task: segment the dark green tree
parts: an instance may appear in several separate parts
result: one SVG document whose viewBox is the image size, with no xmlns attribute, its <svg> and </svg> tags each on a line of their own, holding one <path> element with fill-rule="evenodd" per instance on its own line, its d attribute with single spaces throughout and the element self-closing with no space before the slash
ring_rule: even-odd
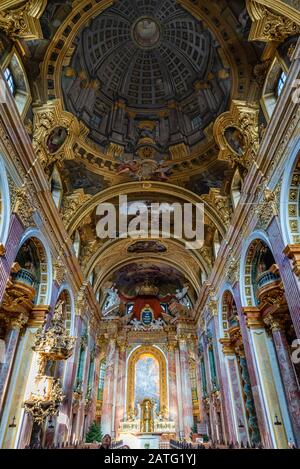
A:
<svg viewBox="0 0 300 469">
<path fill-rule="evenodd" d="M 103 434 L 102 436 L 102 434 L 100 425 L 98 424 L 94 421 L 90 426 L 88 431 L 86 435 L 86 443 L 101 442 Z"/>
</svg>

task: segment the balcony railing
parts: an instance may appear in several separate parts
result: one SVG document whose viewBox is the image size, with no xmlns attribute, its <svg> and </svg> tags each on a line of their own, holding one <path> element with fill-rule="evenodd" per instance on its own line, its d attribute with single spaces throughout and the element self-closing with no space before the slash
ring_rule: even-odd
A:
<svg viewBox="0 0 300 469">
<path fill-rule="evenodd" d="M 272 283 L 277 281 L 280 280 L 280 276 L 279 275 L 274 273 L 269 270 L 268 270 L 259 275 L 258 279 L 257 280 L 257 288 L 260 289 L 265 286 Z"/>
<path fill-rule="evenodd" d="M 33 274 L 29 271 L 23 268 L 22 268 L 17 272 L 12 274 L 12 279 L 13 277 L 14 282 L 19 282 L 23 283 L 32 287 L 34 287 L 35 282 L 35 278 Z"/>
</svg>

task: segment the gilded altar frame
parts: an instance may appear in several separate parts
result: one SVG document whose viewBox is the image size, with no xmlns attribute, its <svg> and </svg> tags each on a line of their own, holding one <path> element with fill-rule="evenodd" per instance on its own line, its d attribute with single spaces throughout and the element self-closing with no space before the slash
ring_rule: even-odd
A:
<svg viewBox="0 0 300 469">
<path fill-rule="evenodd" d="M 134 350 L 128 359 L 127 372 L 127 398 L 126 402 L 127 416 L 132 412 L 132 404 L 134 403 L 135 383 L 135 373 L 136 365 L 139 360 L 143 355 L 147 355 L 153 357 L 158 361 L 159 367 L 159 382 L 160 404 L 160 408 L 161 410 L 165 409 L 168 410 L 167 387 L 167 373 L 166 358 L 163 352 L 159 349 L 155 347 L 151 346 L 141 346 Z"/>
</svg>

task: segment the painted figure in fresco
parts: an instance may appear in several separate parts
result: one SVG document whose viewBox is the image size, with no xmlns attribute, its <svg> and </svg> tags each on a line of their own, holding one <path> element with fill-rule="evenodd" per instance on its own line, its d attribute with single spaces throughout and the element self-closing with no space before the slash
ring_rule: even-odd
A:
<svg viewBox="0 0 300 469">
<path fill-rule="evenodd" d="M 149 252 L 165 252 L 166 248 L 163 244 L 158 241 L 137 241 L 128 247 L 128 252 L 134 252 L 138 253 Z"/>
<path fill-rule="evenodd" d="M 57 152 L 62 146 L 65 142 L 68 134 L 66 128 L 61 126 L 54 128 L 53 130 L 50 134 L 47 141 L 47 148 L 49 152 L 49 153 L 53 154 Z"/>
<path fill-rule="evenodd" d="M 245 153 L 245 139 L 241 131 L 237 128 L 233 127 L 230 127 L 225 130 L 225 138 L 230 148 L 236 153 L 241 156 Z"/>
</svg>

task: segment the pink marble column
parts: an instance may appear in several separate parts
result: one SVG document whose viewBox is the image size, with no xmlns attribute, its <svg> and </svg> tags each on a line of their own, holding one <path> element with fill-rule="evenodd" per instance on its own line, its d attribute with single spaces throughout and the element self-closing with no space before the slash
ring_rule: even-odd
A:
<svg viewBox="0 0 300 469">
<path fill-rule="evenodd" d="M 112 418 L 113 404 L 114 382 L 114 368 L 116 348 L 116 338 L 110 338 L 108 346 L 106 366 L 106 370 L 103 394 L 102 414 L 101 419 L 101 425 L 102 433 L 111 435 L 112 429 Z"/>
<path fill-rule="evenodd" d="M 182 391 L 183 413 L 183 423 L 185 438 L 189 438 L 190 436 L 191 430 L 194 424 L 193 417 L 192 395 L 191 388 L 189 370 L 189 361 L 187 344 L 185 339 L 180 339 L 179 342 L 180 357 L 181 375 Z"/>
<path fill-rule="evenodd" d="M 115 412 L 115 428 L 116 438 L 118 438 L 120 424 L 124 417 L 125 409 L 125 404 L 126 382 L 126 348 L 121 346 L 119 352 L 118 372 L 117 383 L 116 409 Z"/>
<path fill-rule="evenodd" d="M 286 247 L 283 242 L 279 225 L 278 217 L 275 217 L 268 228 L 268 233 L 272 246 L 272 250 L 276 263 L 278 266 L 280 274 L 286 294 L 286 298 L 290 314 L 295 330 L 297 337 L 300 338 L 300 317 L 299 313 L 300 295 L 300 284 L 298 279 L 292 269 L 291 261 L 283 252 Z"/>
<path fill-rule="evenodd" d="M 275 320 L 273 324 L 271 324 L 273 338 L 280 370 L 285 392 L 287 404 L 290 416 L 296 442 L 299 448 L 300 446 L 300 393 L 290 356 L 288 343 L 284 331 L 279 323 Z"/>
<path fill-rule="evenodd" d="M 169 420 L 175 422 L 175 426 L 178 432 L 178 421 L 177 402 L 176 379 L 176 372 L 175 353 L 174 346 L 169 344 L 168 351 L 168 360 L 169 382 Z"/>
<path fill-rule="evenodd" d="M 6 341 L 5 361 L 0 367 L 0 416 L 2 413 L 3 407 L 10 376 L 12 369 L 17 347 L 20 329 L 16 326 L 8 332 L 8 336 Z"/>
<path fill-rule="evenodd" d="M 6 243 L 6 251 L 5 255 L 0 258 L 0 300 L 1 302 L 4 293 L 9 276 L 12 264 L 16 257 L 18 250 L 20 241 L 22 236 L 24 232 L 24 228 L 19 218 L 16 214 L 12 214 L 11 218 L 9 231 L 8 236 Z"/>
</svg>

